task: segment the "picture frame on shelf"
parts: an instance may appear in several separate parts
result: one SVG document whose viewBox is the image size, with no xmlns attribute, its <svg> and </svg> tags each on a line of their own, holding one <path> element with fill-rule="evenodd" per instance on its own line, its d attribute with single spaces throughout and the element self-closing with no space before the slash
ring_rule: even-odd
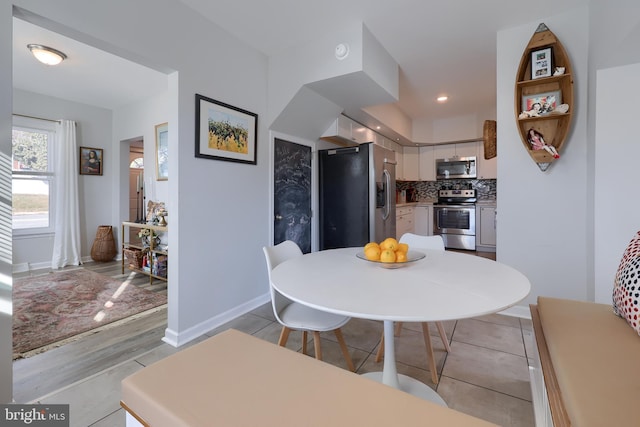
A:
<svg viewBox="0 0 640 427">
<path fill-rule="evenodd" d="M 258 115 L 253 113 L 198 94 L 196 94 L 196 124 L 195 157 L 251 164 L 257 165 L 257 127 Z"/>
<path fill-rule="evenodd" d="M 163 123 L 155 126 L 156 152 L 156 180 L 161 181 L 168 180 L 168 123 Z"/>
<path fill-rule="evenodd" d="M 79 147 L 79 175 L 103 175 L 103 165 L 104 161 L 103 156 L 103 149 L 88 147 Z"/>
<path fill-rule="evenodd" d="M 536 112 L 531 116 L 541 116 L 549 113 L 555 110 L 562 102 L 562 93 L 559 91 L 552 91 L 522 96 L 522 112 Z"/>
<path fill-rule="evenodd" d="M 553 70 L 552 47 L 549 47 L 537 50 L 531 52 L 531 79 L 537 79 L 552 76 Z"/>
</svg>

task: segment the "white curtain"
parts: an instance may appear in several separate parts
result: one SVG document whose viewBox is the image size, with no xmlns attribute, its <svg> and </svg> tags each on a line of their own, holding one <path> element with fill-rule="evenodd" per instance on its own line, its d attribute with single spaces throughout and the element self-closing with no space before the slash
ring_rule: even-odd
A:
<svg viewBox="0 0 640 427">
<path fill-rule="evenodd" d="M 51 269 L 57 269 L 69 265 L 81 265 L 80 244 L 80 224 L 78 194 L 78 163 L 76 141 L 76 121 L 62 120 L 56 126 L 56 140 L 54 146 L 55 178 L 55 204 L 54 208 L 55 226 L 55 233 Z"/>
</svg>

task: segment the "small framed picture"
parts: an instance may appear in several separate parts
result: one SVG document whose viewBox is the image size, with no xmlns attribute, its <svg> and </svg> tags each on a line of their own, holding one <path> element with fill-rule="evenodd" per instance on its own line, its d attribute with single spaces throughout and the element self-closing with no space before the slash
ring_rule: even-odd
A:
<svg viewBox="0 0 640 427">
<path fill-rule="evenodd" d="M 257 133 L 257 125 L 258 115 L 242 109 L 196 94 L 196 121 L 195 156 L 199 158 L 203 158 L 245 163 L 256 165 Z"/>
<path fill-rule="evenodd" d="M 164 123 L 155 126 L 156 148 L 156 166 L 157 180 L 159 181 L 168 179 L 168 123 Z"/>
<path fill-rule="evenodd" d="M 525 95 L 522 98 L 522 111 L 531 113 L 530 116 L 534 117 L 550 113 L 556 109 L 562 102 L 561 91 L 552 91 L 537 94 Z"/>
<path fill-rule="evenodd" d="M 102 149 L 87 147 L 80 147 L 79 163 L 79 167 L 80 175 L 103 175 L 103 151 Z"/>
<path fill-rule="evenodd" d="M 531 52 L 531 78 L 534 79 L 542 78 L 551 76 L 553 71 L 552 56 L 552 47 L 548 47 L 543 49 L 537 50 Z"/>
</svg>

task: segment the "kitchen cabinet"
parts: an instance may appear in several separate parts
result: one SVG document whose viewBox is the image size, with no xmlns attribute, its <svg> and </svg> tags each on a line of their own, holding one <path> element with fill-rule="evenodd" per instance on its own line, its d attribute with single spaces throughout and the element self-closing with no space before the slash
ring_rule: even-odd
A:
<svg viewBox="0 0 640 427">
<path fill-rule="evenodd" d="M 146 230 L 150 236 L 166 233 L 168 230 L 167 226 L 154 225 L 143 223 L 127 222 L 123 222 L 121 238 L 123 239 L 122 248 L 122 273 L 123 275 L 126 267 L 130 270 L 143 274 L 148 275 L 152 284 L 154 278 L 167 281 L 168 253 L 166 249 L 166 245 L 161 245 L 157 244 L 154 238 L 150 238 L 148 245 L 142 243 L 141 239 L 139 240 L 125 241 L 125 239 L 137 239 L 137 234 L 133 230 Z M 148 265 L 138 265 L 138 258 L 144 256 L 147 258 Z M 136 253 L 137 257 L 129 257 L 124 255 L 127 253 L 132 254 Z M 127 258 L 127 264 L 125 267 L 125 258 Z"/>
<path fill-rule="evenodd" d="M 375 133 L 370 129 L 341 114 L 329 127 L 320 138 L 329 141 L 342 145 L 346 145 L 350 142 L 354 144 L 358 144 L 374 142 L 375 138 Z"/>
<path fill-rule="evenodd" d="M 477 229 L 477 247 L 481 247 L 477 250 L 495 251 L 496 245 L 497 210 L 495 205 L 477 205 L 476 209 L 477 215 L 476 221 Z"/>
<path fill-rule="evenodd" d="M 418 181 L 421 179 L 420 174 L 420 151 L 419 147 L 403 147 L 402 153 L 403 163 L 403 174 L 402 178 L 406 181 Z"/>
<path fill-rule="evenodd" d="M 435 159 L 457 157 L 465 157 L 478 156 L 478 147 L 477 142 L 467 142 L 463 143 L 460 143 L 437 145 L 434 146 L 435 150 L 434 157 Z"/>
<path fill-rule="evenodd" d="M 433 225 L 432 221 L 433 215 L 433 205 L 417 205 L 414 209 L 414 234 L 429 236 L 433 235 Z"/>
<path fill-rule="evenodd" d="M 436 170 L 435 165 L 434 146 L 425 146 L 419 148 L 419 159 L 420 181 L 436 181 Z"/>
<path fill-rule="evenodd" d="M 403 234 L 408 233 L 414 233 L 414 206 L 405 206 L 401 207 L 396 207 L 396 238 L 399 239 Z"/>
</svg>

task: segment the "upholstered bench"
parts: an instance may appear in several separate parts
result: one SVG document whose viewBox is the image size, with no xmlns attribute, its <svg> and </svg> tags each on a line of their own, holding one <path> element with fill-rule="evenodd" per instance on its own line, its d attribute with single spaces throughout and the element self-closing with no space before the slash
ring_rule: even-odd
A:
<svg viewBox="0 0 640 427">
<path fill-rule="evenodd" d="M 537 303 L 530 306 L 539 358 L 534 361 L 531 381 L 537 420 L 537 425 L 571 426 L 611 426 L 634 425 L 639 421 L 636 411 L 640 394 L 640 338 L 624 319 L 615 314 L 611 305 L 552 298 L 539 297 Z"/>
<path fill-rule="evenodd" d="M 421 399 L 350 372 L 234 330 L 229 330 L 144 368 L 123 380 L 121 404 L 127 413 L 127 426 L 139 425 L 148 426 L 331 426 L 354 425 L 379 426 L 488 426 L 493 424 Z"/>
</svg>

